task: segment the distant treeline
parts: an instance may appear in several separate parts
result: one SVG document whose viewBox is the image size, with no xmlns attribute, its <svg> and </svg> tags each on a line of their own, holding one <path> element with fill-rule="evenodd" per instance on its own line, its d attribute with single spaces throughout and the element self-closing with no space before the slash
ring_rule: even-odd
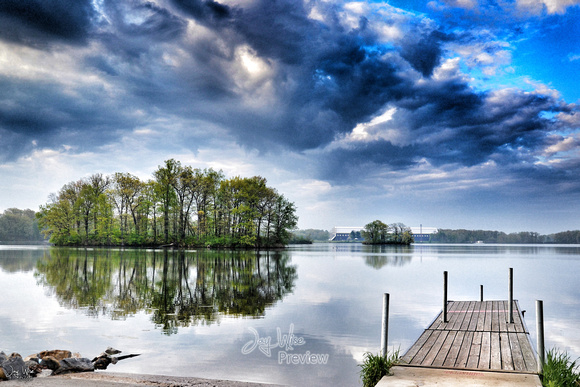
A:
<svg viewBox="0 0 580 387">
<path fill-rule="evenodd" d="M 303 230 L 296 230 L 292 232 L 292 238 L 290 243 L 304 243 L 304 241 L 315 242 L 313 241 L 322 242 L 326 242 L 330 239 L 330 235 L 329 231 L 325 230 L 315 229 L 307 229 Z"/>
<path fill-rule="evenodd" d="M 565 244 L 580 244 L 580 230 L 559 232 L 554 234 L 544 235 L 534 232 L 525 232 L 511 233 L 507 234 L 503 232 L 486 230 L 444 229 L 439 229 L 437 233 L 431 235 L 430 242 L 435 243 L 475 243 L 479 241 L 486 243 L 527 244 L 540 244 L 544 243 Z M 297 230 L 292 232 L 293 237 L 291 243 L 299 243 L 304 240 L 312 241 L 327 242 L 331 236 L 328 231 L 319 229 L 307 229 L 305 230 Z"/>
<path fill-rule="evenodd" d="M 459 229 L 455 230 L 447 229 L 439 229 L 437 233 L 431 235 L 430 242 L 439 243 L 475 243 L 479 241 L 486 243 L 524 244 L 550 243 L 563 244 L 580 244 L 580 230 L 555 233 L 556 234 L 542 235 L 536 232 L 525 232 L 511 233 L 507 234 L 499 231 L 479 230 L 471 230 Z"/>
<path fill-rule="evenodd" d="M 0 242 L 38 242 L 44 239 L 39 230 L 38 223 L 35 216 L 35 212 L 29 209 L 23 210 L 15 208 L 9 208 L 0 215 Z"/>
<path fill-rule="evenodd" d="M 295 205 L 274 189 L 267 186 L 265 178 L 258 176 L 249 178 L 235 177 L 227 180 L 221 171 L 195 169 L 189 166 L 182 166 L 180 162 L 170 159 L 154 171 L 152 180 L 143 181 L 129 173 L 116 173 L 110 176 L 98 174 L 65 184 L 58 193 L 51 195 L 47 204 L 41 206 L 37 218 L 42 233 L 50 237 L 50 242 L 57 245 L 154 246 L 163 245 L 186 246 L 261 247 L 283 246 L 288 243 L 290 232 L 296 225 Z"/>
</svg>

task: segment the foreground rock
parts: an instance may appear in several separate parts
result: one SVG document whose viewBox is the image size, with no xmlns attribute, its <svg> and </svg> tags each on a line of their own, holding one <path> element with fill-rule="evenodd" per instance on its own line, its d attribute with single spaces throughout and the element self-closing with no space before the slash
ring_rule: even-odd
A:
<svg viewBox="0 0 580 387">
<path fill-rule="evenodd" d="M 44 351 L 30 355 L 23 359 L 21 355 L 17 353 L 13 353 L 9 356 L 0 351 L 0 380 L 28 379 L 36 376 L 45 370 L 49 370 L 51 375 L 59 375 L 71 373 L 93 372 L 96 369 L 104 370 L 111 364 L 115 364 L 120 360 L 138 356 L 140 354 L 133 354 L 121 356 L 111 356 L 122 352 L 110 347 L 107 350 L 91 360 L 87 358 L 83 358 L 80 354 L 73 354 L 69 351 L 65 350 L 58 350 Z"/>
<path fill-rule="evenodd" d="M 19 354 L 13 353 L 8 357 L 4 352 L 0 352 L 0 380 L 19 379 L 29 378 L 31 373 L 29 368 Z"/>
</svg>

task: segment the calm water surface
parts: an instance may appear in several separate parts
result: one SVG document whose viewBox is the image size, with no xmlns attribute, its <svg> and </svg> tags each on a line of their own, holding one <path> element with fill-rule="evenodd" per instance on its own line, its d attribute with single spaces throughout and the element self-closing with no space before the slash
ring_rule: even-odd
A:
<svg viewBox="0 0 580 387">
<path fill-rule="evenodd" d="M 353 244 L 316 244 L 307 246 L 292 246 L 283 252 L 186 251 L 165 251 L 49 248 L 33 246 L 0 246 L 0 350 L 26 355 L 46 349 L 69 349 L 91 358 L 110 346 L 142 355 L 110 367 L 113 371 L 229 379 L 276 383 L 297 386 L 360 386 L 358 365 L 367 351 L 378 353 L 380 344 L 382 293 L 391 294 L 389 346 L 404 352 L 441 310 L 443 270 L 449 271 L 449 300 L 477 300 L 483 284 L 485 299 L 508 299 L 508 268 L 514 268 L 514 297 L 518 299 L 535 345 L 535 299 L 543 299 L 547 348 L 556 347 L 569 352 L 573 358 L 580 356 L 580 248 L 572 246 L 444 245 L 422 245 L 380 248 Z"/>
</svg>

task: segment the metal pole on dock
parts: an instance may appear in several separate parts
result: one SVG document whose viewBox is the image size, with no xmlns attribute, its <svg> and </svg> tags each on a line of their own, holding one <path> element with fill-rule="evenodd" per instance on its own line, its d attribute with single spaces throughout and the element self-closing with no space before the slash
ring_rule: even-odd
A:
<svg viewBox="0 0 580 387">
<path fill-rule="evenodd" d="M 388 293 L 384 293 L 383 298 L 383 309 L 382 320 L 381 343 L 381 352 L 382 356 L 386 356 L 388 349 L 388 326 L 389 308 L 390 296 Z"/>
<path fill-rule="evenodd" d="M 513 268 L 510 268 L 509 271 L 509 323 L 512 324 L 514 323 L 513 312 Z"/>
<path fill-rule="evenodd" d="M 448 322 L 447 311 L 447 306 L 448 290 L 447 292 L 448 286 L 448 272 L 444 270 L 444 289 L 443 308 L 443 322 L 446 323 Z"/>
<path fill-rule="evenodd" d="M 538 374 L 543 374 L 543 365 L 545 360 L 544 333 L 543 303 L 543 300 L 536 300 L 536 319 L 537 341 L 537 352 L 538 360 L 537 358 L 538 368 Z"/>
<path fill-rule="evenodd" d="M 482 302 L 484 301 L 483 292 L 483 285 L 480 285 L 480 301 Z"/>
</svg>

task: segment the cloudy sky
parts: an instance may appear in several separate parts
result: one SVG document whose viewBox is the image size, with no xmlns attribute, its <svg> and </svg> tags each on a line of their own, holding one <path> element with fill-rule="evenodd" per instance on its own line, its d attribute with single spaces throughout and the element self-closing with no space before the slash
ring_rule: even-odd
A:
<svg viewBox="0 0 580 387">
<path fill-rule="evenodd" d="M 330 229 L 334 226 L 361 226 L 373 220 L 446 228 L 489 229 L 548 233 L 580 228 L 580 0 L 393 0 L 388 2 L 325 0 L 1 0 L 0 5 L 0 211 L 12 207 L 37 209 L 66 183 L 96 173 L 129 172 L 147 180 L 164 160 L 174 158 L 195 168 L 222 169 L 227 177 L 260 175 L 298 206 L 299 228 Z"/>
</svg>

